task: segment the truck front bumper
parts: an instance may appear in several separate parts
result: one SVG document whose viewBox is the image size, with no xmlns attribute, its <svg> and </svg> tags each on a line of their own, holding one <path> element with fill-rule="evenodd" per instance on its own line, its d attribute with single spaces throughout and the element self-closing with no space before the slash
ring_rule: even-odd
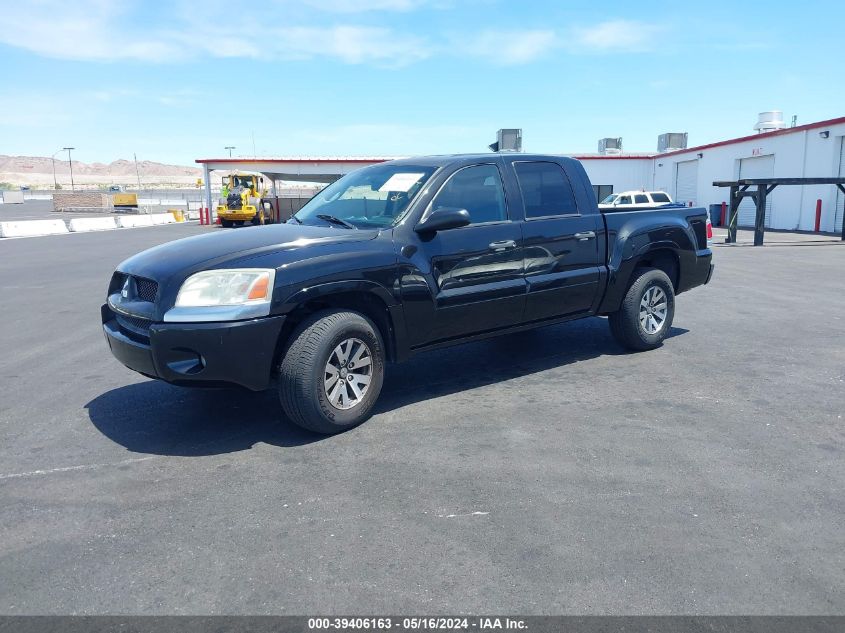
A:
<svg viewBox="0 0 845 633">
<path fill-rule="evenodd" d="M 273 316 L 245 321 L 210 323 L 151 323 L 146 337 L 119 323 L 117 316 L 106 303 L 101 309 L 104 334 L 114 357 L 127 367 L 146 376 L 159 379 L 182 386 L 208 386 L 235 384 L 256 391 L 269 387 L 278 339 L 285 317 Z"/>
</svg>

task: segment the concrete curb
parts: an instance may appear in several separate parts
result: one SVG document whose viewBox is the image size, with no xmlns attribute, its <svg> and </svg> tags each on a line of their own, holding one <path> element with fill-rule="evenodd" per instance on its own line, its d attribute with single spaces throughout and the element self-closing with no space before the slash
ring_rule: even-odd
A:
<svg viewBox="0 0 845 633">
<path fill-rule="evenodd" d="M 88 218 L 73 218 L 66 221 L 61 219 L 8 221 L 0 222 L 0 238 L 23 238 L 98 231 L 105 231 L 128 228 L 140 228 L 173 224 L 188 224 L 189 222 L 178 222 L 171 212 L 158 214 L 135 215 L 112 217 Z"/>
<path fill-rule="evenodd" d="M 68 228 L 64 221 L 59 219 L 51 219 L 47 220 L 31 220 L 0 222 L 0 237 L 6 238 L 11 237 L 28 237 L 63 234 L 68 233 Z"/>
<path fill-rule="evenodd" d="M 150 215 L 128 215 L 126 216 L 120 216 L 116 218 L 118 228 L 124 228 L 147 227 L 154 225 Z"/>
<path fill-rule="evenodd" d="M 99 218 L 74 218 L 69 220 L 68 227 L 71 232 L 82 232 L 91 231 L 112 230 L 117 228 L 116 218 L 110 217 L 101 217 Z"/>
</svg>

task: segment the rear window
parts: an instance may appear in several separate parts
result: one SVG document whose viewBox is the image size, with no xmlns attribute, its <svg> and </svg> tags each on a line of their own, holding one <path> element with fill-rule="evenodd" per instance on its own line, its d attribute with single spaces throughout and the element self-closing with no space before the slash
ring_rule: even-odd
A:
<svg viewBox="0 0 845 633">
<path fill-rule="evenodd" d="M 649 202 L 648 197 L 644 194 L 640 194 L 642 195 L 636 195 L 635 198 L 635 203 L 640 204 L 648 204 Z"/>
<path fill-rule="evenodd" d="M 522 195 L 525 211 L 526 219 L 563 215 L 577 214 L 578 210 L 574 195 L 568 179 L 562 168 L 555 162 L 515 162 L 514 166 Z"/>
<path fill-rule="evenodd" d="M 667 194 L 663 193 L 654 193 L 651 194 L 653 202 L 662 203 L 669 203 L 670 200 Z"/>
</svg>

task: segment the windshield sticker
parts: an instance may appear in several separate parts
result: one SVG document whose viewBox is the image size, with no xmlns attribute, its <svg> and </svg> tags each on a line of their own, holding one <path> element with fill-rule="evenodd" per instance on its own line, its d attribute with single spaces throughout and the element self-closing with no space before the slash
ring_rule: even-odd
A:
<svg viewBox="0 0 845 633">
<path fill-rule="evenodd" d="M 410 188 L 425 175 L 422 173 L 396 173 L 389 178 L 379 189 L 380 192 L 390 191 L 391 192 L 408 192 Z"/>
</svg>

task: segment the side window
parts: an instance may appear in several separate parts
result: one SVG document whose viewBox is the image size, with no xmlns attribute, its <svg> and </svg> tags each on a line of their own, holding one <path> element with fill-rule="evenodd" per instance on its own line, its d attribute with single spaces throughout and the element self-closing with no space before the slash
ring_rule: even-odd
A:
<svg viewBox="0 0 845 633">
<path fill-rule="evenodd" d="M 624 204 L 628 205 L 632 204 L 632 201 L 631 196 L 620 196 L 618 200 L 617 199 L 617 204 L 621 205 Z"/>
<path fill-rule="evenodd" d="M 432 204 L 432 210 L 445 207 L 464 209 L 468 211 L 473 224 L 508 220 L 502 183 L 497 166 L 490 164 L 466 167 L 453 174 L 436 196 Z"/>
<path fill-rule="evenodd" d="M 664 193 L 653 193 L 652 196 L 653 201 L 657 203 L 666 203 L 670 202 L 669 197 Z"/>
<path fill-rule="evenodd" d="M 635 196 L 635 203 L 640 204 L 649 204 L 649 200 L 647 196 L 644 194 L 639 194 Z"/>
<path fill-rule="evenodd" d="M 520 187 L 525 208 L 526 219 L 573 214 L 578 214 L 577 204 L 568 179 L 562 168 L 555 163 L 547 162 L 515 162 L 514 167 Z"/>
<path fill-rule="evenodd" d="M 601 202 L 605 200 L 609 196 L 613 193 L 613 185 L 600 185 L 592 184 L 593 188 L 597 201 Z"/>
</svg>

